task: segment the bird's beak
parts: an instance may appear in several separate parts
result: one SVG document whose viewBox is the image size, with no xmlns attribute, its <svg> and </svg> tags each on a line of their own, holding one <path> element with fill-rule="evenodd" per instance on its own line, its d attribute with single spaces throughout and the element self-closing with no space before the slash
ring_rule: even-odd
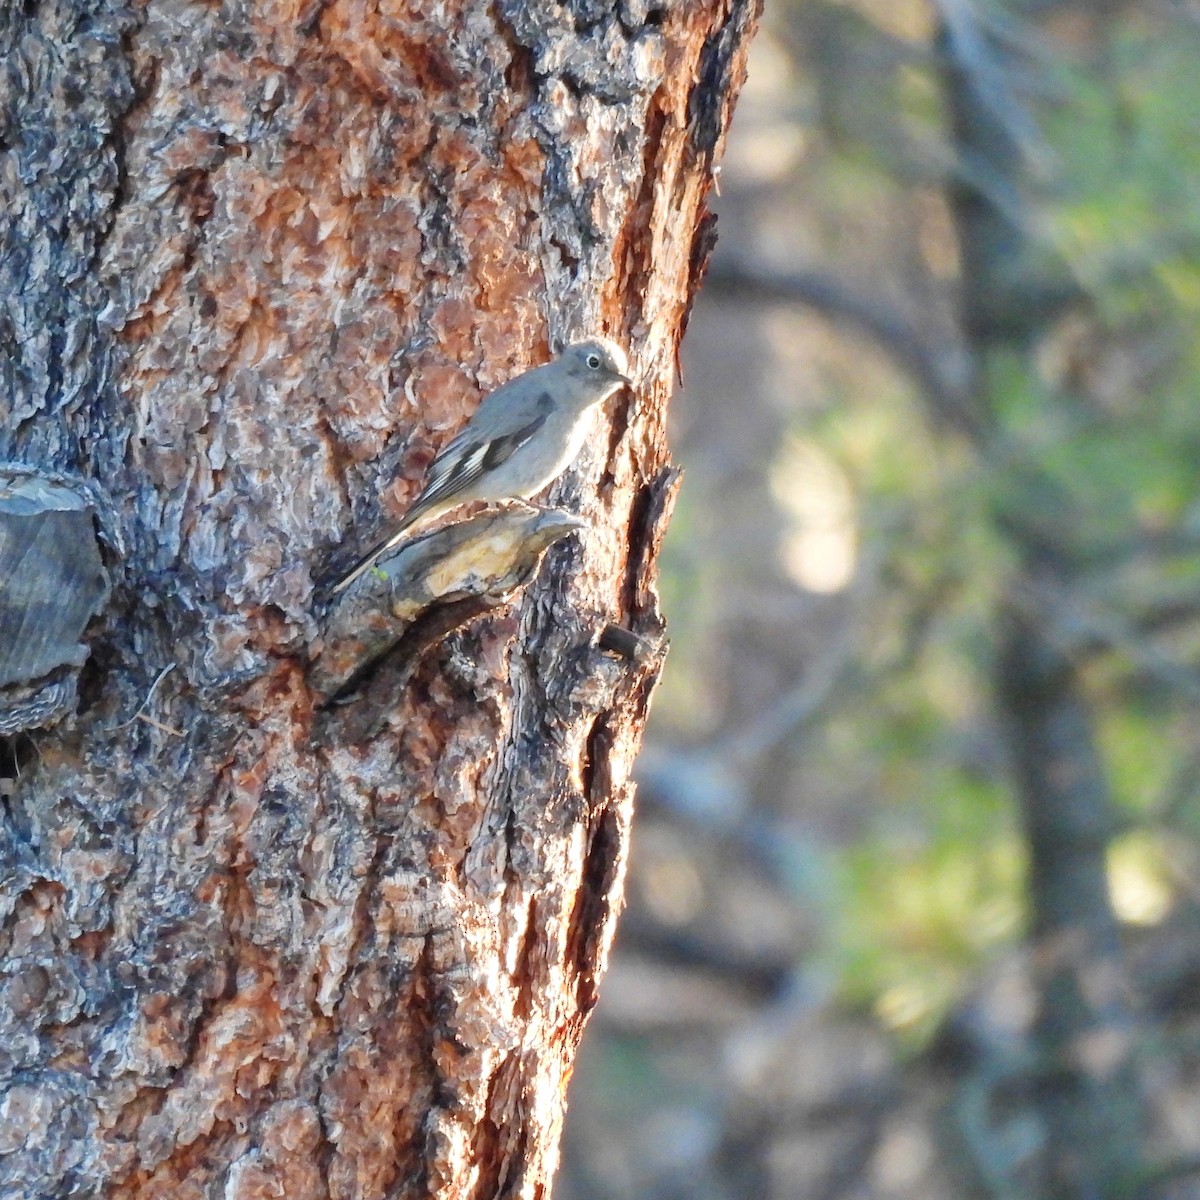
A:
<svg viewBox="0 0 1200 1200">
<path fill-rule="evenodd" d="M 629 377 L 621 372 L 613 371 L 611 373 L 614 379 L 619 380 L 624 386 L 633 387 L 633 380 Z"/>
</svg>

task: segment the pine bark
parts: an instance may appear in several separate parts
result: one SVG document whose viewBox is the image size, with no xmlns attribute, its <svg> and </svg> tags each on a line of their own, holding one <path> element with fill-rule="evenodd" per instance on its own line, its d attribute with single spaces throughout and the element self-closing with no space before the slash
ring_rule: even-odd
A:
<svg viewBox="0 0 1200 1200">
<path fill-rule="evenodd" d="M 389 0 L 150 0 L 30 0 L 0 10 L 0 461 L 92 482 L 112 593 L 89 632 L 76 712 L 0 743 L 0 1196 L 483 1197 L 546 1195 L 556 1155 L 566 1081 L 605 961 L 620 898 L 633 795 L 630 773 L 662 655 L 654 566 L 673 491 L 663 423 L 676 351 L 713 237 L 706 202 L 757 13 L 757 0 L 400 3 Z M 550 496 L 588 524 L 548 551 L 536 582 L 402 662 L 385 660 L 351 703 L 322 710 L 310 671 L 323 634 L 319 587 L 405 507 L 428 460 L 487 391 L 574 335 L 603 331 L 628 346 L 639 387 L 607 405 L 586 452 Z"/>
</svg>

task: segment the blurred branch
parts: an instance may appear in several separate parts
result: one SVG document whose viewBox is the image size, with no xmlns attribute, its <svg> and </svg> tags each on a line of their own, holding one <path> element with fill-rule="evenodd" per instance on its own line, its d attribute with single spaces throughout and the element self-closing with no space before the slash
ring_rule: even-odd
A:
<svg viewBox="0 0 1200 1200">
<path fill-rule="evenodd" d="M 1160 597 L 1142 605 L 1133 623 L 1138 630 L 1146 634 L 1167 632 L 1195 622 L 1200 615 L 1200 599 L 1194 593 L 1190 596 Z"/>
<path fill-rule="evenodd" d="M 1122 654 L 1143 674 L 1194 700 L 1200 700 L 1200 672 L 1181 665 L 1139 633 L 1137 626 L 1109 613 L 1101 612 L 1086 604 L 1077 593 L 1060 582 L 1028 576 L 1014 588 L 1012 596 L 1027 620 L 1040 622 L 1059 652 L 1074 656 L 1099 647 Z"/>
<path fill-rule="evenodd" d="M 876 1109 L 858 1113 L 859 1127 L 851 1138 L 833 1156 L 823 1177 L 811 1193 L 813 1200 L 837 1200 L 862 1188 L 863 1164 L 869 1162 L 883 1138 L 885 1117 L 889 1110 L 881 1104 Z"/>
<path fill-rule="evenodd" d="M 1190 1176 L 1200 1174 L 1200 1155 L 1191 1155 L 1177 1158 L 1160 1166 L 1148 1173 L 1145 1184 L 1151 1195 L 1158 1194 L 1177 1182 Z"/>
<path fill-rule="evenodd" d="M 1016 1200 L 1025 1194 L 1016 1181 L 1035 1149 L 1039 1136 L 1037 1124 L 1014 1096 L 1027 1086 L 1028 1073 L 1034 1068 L 1017 1053 L 1008 1063 L 991 1057 L 975 1065 L 975 1070 L 960 1083 L 946 1109 L 947 1120 L 956 1140 L 960 1170 L 970 1173 L 988 1196 L 1004 1200 Z"/>
<path fill-rule="evenodd" d="M 830 318 L 844 321 L 872 340 L 915 380 L 923 391 L 936 419 L 974 441 L 980 439 L 981 424 L 969 404 L 975 370 L 969 355 L 956 345 L 931 346 L 893 307 L 856 292 L 837 279 L 823 272 L 786 270 L 742 260 L 735 263 L 715 262 L 705 286 L 730 299 L 768 304 L 782 302 L 813 309 Z"/>
<path fill-rule="evenodd" d="M 711 753 L 724 762 L 744 765 L 758 760 L 795 734 L 822 712 L 837 685 L 845 680 L 856 664 L 858 635 L 861 631 L 857 622 L 845 620 L 840 625 L 832 644 L 803 675 L 799 682 L 785 692 L 752 721 L 716 740 L 711 749 Z"/>
<path fill-rule="evenodd" d="M 1170 829 L 1181 824 L 1195 804 L 1196 797 L 1200 792 L 1200 747 L 1178 762 L 1163 787 L 1160 795 L 1151 807 L 1155 822 L 1163 828 Z"/>
<path fill-rule="evenodd" d="M 1139 560 L 1148 562 L 1158 569 L 1169 566 L 1172 559 L 1200 554 L 1200 532 L 1190 518 L 1186 523 L 1156 530 L 1137 529 L 1129 535 L 1093 541 L 1088 547 L 1085 554 L 1074 553 L 1081 566 L 1110 573 L 1112 569 Z"/>
<path fill-rule="evenodd" d="M 881 592 L 880 579 L 884 564 L 893 546 L 885 531 L 875 530 L 877 536 L 862 549 L 851 589 L 842 596 L 843 617 L 833 634 L 797 683 L 782 694 L 752 720 L 716 739 L 711 746 L 711 753 L 722 762 L 744 766 L 757 761 L 795 735 L 827 709 L 835 690 L 857 681 L 863 673 L 861 647 L 871 615 L 875 610 L 874 600 Z"/>
<path fill-rule="evenodd" d="M 626 953 L 641 951 L 660 967 L 669 966 L 702 971 L 710 978 L 715 978 L 746 993 L 747 999 L 759 1003 L 779 995 L 788 986 L 794 971 L 794 963 L 788 958 L 751 954 L 708 935 L 692 933 L 639 918 L 645 915 L 630 913 L 622 930 L 622 944 Z"/>
<path fill-rule="evenodd" d="M 1031 25 L 1013 18 L 996 5 L 975 3 L 971 0 L 935 0 L 943 28 L 943 52 L 975 96 L 976 101 L 990 112 L 998 131 L 1002 129 L 1027 165 L 1048 163 L 1052 156 L 1048 145 L 1022 96 L 1032 94 L 1044 96 L 1049 92 L 1045 67 L 1053 60 L 1048 46 Z"/>
<path fill-rule="evenodd" d="M 886 1119 L 899 1105 L 903 1094 L 894 1079 L 886 1077 L 871 1082 L 851 1084 L 836 1095 L 815 1104 L 801 1101 L 762 1103 L 752 1108 L 727 1130 L 715 1157 L 718 1164 L 728 1164 L 724 1169 L 732 1175 L 739 1164 L 763 1162 L 768 1156 L 767 1149 L 771 1143 L 800 1131 L 822 1131 L 835 1136 L 838 1127 L 853 1123 L 849 1139 L 831 1157 L 825 1172 L 810 1193 L 814 1200 L 836 1200 L 862 1184 L 863 1168 L 882 1139 Z"/>
</svg>

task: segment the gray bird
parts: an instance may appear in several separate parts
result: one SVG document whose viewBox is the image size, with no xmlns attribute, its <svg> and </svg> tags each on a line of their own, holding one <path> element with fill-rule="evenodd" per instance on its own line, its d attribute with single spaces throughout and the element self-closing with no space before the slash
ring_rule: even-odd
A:
<svg viewBox="0 0 1200 1200">
<path fill-rule="evenodd" d="M 564 471 L 580 450 L 587 434 L 591 410 L 630 382 L 626 357 L 619 345 L 598 337 L 571 344 L 553 361 L 523 373 L 486 396 L 462 430 L 442 449 L 430 466 L 422 490 L 397 526 L 339 581 L 330 594 L 339 594 L 401 540 L 405 532 L 419 521 L 431 519 L 471 500 L 527 499 L 537 493 Z"/>
</svg>

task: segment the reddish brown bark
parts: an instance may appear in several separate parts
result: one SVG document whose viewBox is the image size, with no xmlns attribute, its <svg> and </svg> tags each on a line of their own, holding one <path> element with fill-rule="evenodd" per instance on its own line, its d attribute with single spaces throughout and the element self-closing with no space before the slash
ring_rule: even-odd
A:
<svg viewBox="0 0 1200 1200">
<path fill-rule="evenodd" d="M 630 772 L 661 657 L 654 568 L 672 490 L 663 424 L 674 354 L 708 241 L 704 206 L 756 14 L 752 0 L 605 6 L 590 3 L 150 2 L 132 15 L 107 0 L 46 0 L 0 18 L 18 97 L 1 224 L 31 252 L 9 263 L 4 455 L 96 478 L 115 510 L 114 599 L 93 638 L 76 720 L 5 745 L 14 767 L 5 819 L 0 1190 L 4 1195 L 378 1197 L 543 1195 L 553 1170 L 567 1078 L 613 932 L 631 816 Z M 536 584 L 407 663 L 386 662 L 356 703 L 319 713 L 308 669 L 322 633 L 317 587 L 405 507 L 427 461 L 490 387 L 545 356 L 552 342 L 597 330 L 628 345 L 639 387 L 609 404 L 582 459 L 550 495 L 591 524 L 549 551 Z M 598 642 L 609 623 L 634 631 L 647 651 L 622 657 Z"/>
</svg>

